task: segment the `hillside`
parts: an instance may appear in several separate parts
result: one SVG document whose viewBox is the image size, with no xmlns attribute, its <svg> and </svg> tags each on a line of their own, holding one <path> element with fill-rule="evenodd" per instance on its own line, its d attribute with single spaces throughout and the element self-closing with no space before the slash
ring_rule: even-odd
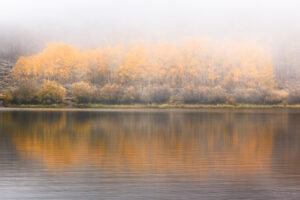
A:
<svg viewBox="0 0 300 200">
<path fill-rule="evenodd" d="M 11 76 L 10 71 L 14 65 L 14 64 L 8 61 L 1 59 L 0 60 L 0 93 L 1 93 L 12 84 L 11 80 Z"/>
</svg>

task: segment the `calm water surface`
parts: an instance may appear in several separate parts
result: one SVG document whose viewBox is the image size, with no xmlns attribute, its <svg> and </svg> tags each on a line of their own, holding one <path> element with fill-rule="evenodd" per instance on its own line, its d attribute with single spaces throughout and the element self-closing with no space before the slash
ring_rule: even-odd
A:
<svg viewBox="0 0 300 200">
<path fill-rule="evenodd" d="M 0 110 L 0 199 L 126 199 L 130 200 L 141 199 L 252 199 L 300 199 L 300 110 L 275 109 L 273 110 L 200 110 L 196 111 L 182 110 L 116 110 L 54 111 Z"/>
</svg>

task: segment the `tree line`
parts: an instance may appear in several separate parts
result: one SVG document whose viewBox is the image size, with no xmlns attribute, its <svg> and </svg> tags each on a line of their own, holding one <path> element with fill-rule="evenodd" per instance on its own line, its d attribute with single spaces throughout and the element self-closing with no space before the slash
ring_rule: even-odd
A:
<svg viewBox="0 0 300 200">
<path fill-rule="evenodd" d="M 36 55 L 20 57 L 11 72 L 14 81 L 17 85 L 6 92 L 7 103 L 25 104 L 38 103 L 50 104 L 63 102 L 67 95 L 78 103 L 130 104 L 137 103 L 165 103 L 206 104 L 238 103 L 261 104 L 296 103 L 300 103 L 300 89 L 291 91 L 280 86 L 275 76 L 273 59 L 269 49 L 256 43 L 240 42 L 217 43 L 205 40 L 186 40 L 172 43 L 165 42 L 155 43 L 140 42 L 139 44 L 123 46 L 111 46 L 94 49 L 83 49 L 62 43 L 48 44 L 44 50 Z"/>
</svg>

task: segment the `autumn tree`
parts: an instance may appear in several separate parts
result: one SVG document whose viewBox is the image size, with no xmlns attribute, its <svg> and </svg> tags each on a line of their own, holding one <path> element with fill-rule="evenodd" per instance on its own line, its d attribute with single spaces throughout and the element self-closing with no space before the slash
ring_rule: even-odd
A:
<svg viewBox="0 0 300 200">
<path fill-rule="evenodd" d="M 20 57 L 12 71 L 12 75 L 15 81 L 20 85 L 26 82 L 30 82 L 40 86 L 46 81 L 54 81 L 67 88 L 68 94 L 72 93 L 77 102 L 90 102 L 92 89 L 95 94 L 93 101 L 108 103 L 130 103 L 141 102 L 145 103 L 154 102 L 161 103 L 182 101 L 186 103 L 200 103 L 204 104 L 233 102 L 242 103 L 276 103 L 298 101 L 296 97 L 290 95 L 288 90 L 280 90 L 276 83 L 272 57 L 268 48 L 255 42 L 244 41 L 236 42 L 214 42 L 210 40 L 189 39 L 172 42 L 166 42 L 152 43 L 142 42 L 124 46 L 109 46 L 92 49 L 84 49 L 76 48 L 66 44 L 59 43 L 49 44 L 42 52 L 32 56 Z"/>
</svg>

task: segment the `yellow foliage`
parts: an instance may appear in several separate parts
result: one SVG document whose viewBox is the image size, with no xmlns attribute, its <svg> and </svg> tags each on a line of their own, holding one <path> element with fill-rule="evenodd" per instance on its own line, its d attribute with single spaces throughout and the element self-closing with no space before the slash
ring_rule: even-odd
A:
<svg viewBox="0 0 300 200">
<path fill-rule="evenodd" d="M 61 103 L 63 102 L 65 98 L 66 92 L 65 88 L 64 88 L 59 84 L 53 81 L 45 81 L 41 89 L 38 94 L 40 102 L 44 104 L 48 104 Z"/>
<path fill-rule="evenodd" d="M 85 82 L 75 82 L 77 83 L 73 83 L 72 86 L 71 91 L 72 89 L 72 95 L 76 102 L 77 101 L 79 103 L 86 103 L 92 100 L 94 90 L 92 86 L 89 84 Z"/>
<path fill-rule="evenodd" d="M 79 49 L 66 44 L 57 43 L 48 45 L 42 52 L 36 55 L 25 57 L 20 57 L 12 71 L 13 78 L 18 82 L 27 81 L 35 81 L 41 83 L 45 80 L 51 80 L 56 81 L 64 85 L 82 81 L 88 82 L 94 84 L 98 87 L 118 85 L 124 87 L 151 88 L 164 85 L 174 89 L 186 88 L 190 86 L 197 87 L 208 87 L 213 88 L 218 86 L 227 91 L 233 91 L 236 87 L 243 88 L 248 88 L 268 90 L 274 89 L 275 85 L 274 78 L 274 72 L 271 55 L 267 49 L 259 44 L 246 42 L 226 42 L 214 43 L 208 40 L 183 40 L 176 43 L 167 43 L 163 42 L 154 44 L 142 43 L 132 46 L 114 46 L 88 50 Z"/>
</svg>

